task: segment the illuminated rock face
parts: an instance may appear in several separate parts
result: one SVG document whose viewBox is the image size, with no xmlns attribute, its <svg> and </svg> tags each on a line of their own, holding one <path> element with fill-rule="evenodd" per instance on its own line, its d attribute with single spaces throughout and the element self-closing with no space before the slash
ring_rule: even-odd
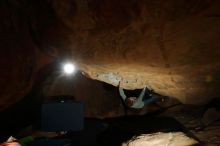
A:
<svg viewBox="0 0 220 146">
<path fill-rule="evenodd" d="M 158 93 L 177 98 L 184 103 L 189 103 L 196 104 L 203 103 L 211 98 L 219 95 L 219 91 L 220 80 L 219 76 L 220 56 L 219 44 L 220 33 L 219 22 L 220 6 L 219 1 L 165 1 L 160 0 L 154 1 L 111 0 L 97 1 L 99 0 L 84 1 L 78 0 L 74 2 L 67 0 L 51 3 L 59 20 L 66 28 L 61 31 L 61 27 L 58 27 L 60 31 L 66 34 L 64 39 L 60 35 L 59 39 L 67 45 L 60 47 L 64 49 L 68 48 L 72 58 L 90 78 L 96 79 L 117 86 L 121 80 L 123 88 L 130 89 L 142 88 L 146 85 Z M 56 30 L 52 28 L 42 35 L 45 36 L 51 36 L 49 35 Z M 55 44 L 52 40 L 47 43 Z"/>
<path fill-rule="evenodd" d="M 184 133 L 180 132 L 176 132 L 164 133 L 160 132 L 158 133 L 148 134 L 144 134 L 140 136 L 132 138 L 133 139 L 127 142 L 128 143 L 123 143 L 122 146 L 161 146 L 165 145 L 170 146 L 192 146 L 197 144 L 199 143 L 195 140 L 186 136 Z"/>
<path fill-rule="evenodd" d="M 122 88 L 131 89 L 142 88 L 146 85 L 157 93 L 177 98 L 184 103 L 193 104 L 197 104 L 204 103 L 220 94 L 220 80 L 219 76 L 220 70 L 220 45 L 219 41 L 220 35 L 220 1 L 216 0 L 211 1 L 209 0 L 198 1 L 170 0 L 166 1 L 158 0 L 88 0 L 36 1 L 29 2 L 25 1 L 11 1 L 7 2 L 1 1 L 1 22 L 1 40 L 0 44 L 1 48 L 1 62 L 3 66 L 1 78 L 1 86 L 3 87 L 1 93 L 1 107 L 10 101 L 10 104 L 18 100 L 27 94 L 35 77 L 36 73 L 42 65 L 46 64 L 51 56 L 61 59 L 68 58 L 76 63 L 81 70 L 89 77 L 95 79 L 117 86 L 120 80 Z M 6 64 L 9 60 L 12 67 Z M 30 67 L 34 69 L 30 74 Z M 24 85 L 21 86 L 21 79 Z M 2 76 L 7 73 L 7 77 Z"/>
</svg>

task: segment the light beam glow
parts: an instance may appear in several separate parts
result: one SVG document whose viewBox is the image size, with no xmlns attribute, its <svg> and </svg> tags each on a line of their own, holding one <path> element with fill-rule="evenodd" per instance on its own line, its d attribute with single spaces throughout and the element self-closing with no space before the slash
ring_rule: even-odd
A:
<svg viewBox="0 0 220 146">
<path fill-rule="evenodd" d="M 73 74 L 75 72 L 75 68 L 76 69 L 74 64 L 70 63 L 66 63 L 65 65 L 64 63 L 63 69 L 66 74 Z"/>
</svg>

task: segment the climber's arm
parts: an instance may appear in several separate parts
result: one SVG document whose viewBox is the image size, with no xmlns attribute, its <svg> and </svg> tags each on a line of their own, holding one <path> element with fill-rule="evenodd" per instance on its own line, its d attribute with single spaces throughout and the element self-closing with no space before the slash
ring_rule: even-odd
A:
<svg viewBox="0 0 220 146">
<path fill-rule="evenodd" d="M 120 95 L 124 101 L 126 98 L 126 96 L 123 90 L 123 88 L 119 87 L 119 91 Z"/>
<path fill-rule="evenodd" d="M 140 94 L 137 99 L 138 102 L 143 100 L 144 94 L 145 96 L 146 87 L 147 86 L 145 86 Z"/>
</svg>

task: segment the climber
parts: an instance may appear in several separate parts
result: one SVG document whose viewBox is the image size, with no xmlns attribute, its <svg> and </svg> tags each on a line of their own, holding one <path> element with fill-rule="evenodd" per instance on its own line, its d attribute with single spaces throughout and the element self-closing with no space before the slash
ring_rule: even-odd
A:
<svg viewBox="0 0 220 146">
<path fill-rule="evenodd" d="M 143 98 L 145 95 L 146 89 L 146 85 L 143 89 L 138 97 L 127 97 L 124 92 L 123 90 L 124 89 L 120 87 L 120 84 L 119 86 L 119 91 L 120 95 L 127 106 L 132 108 L 139 109 L 143 108 L 146 104 L 147 105 L 154 103 L 158 101 L 163 100 L 161 97 L 153 96 L 150 94 L 149 95 L 149 91 L 148 94 L 149 98 L 143 100 Z"/>
</svg>

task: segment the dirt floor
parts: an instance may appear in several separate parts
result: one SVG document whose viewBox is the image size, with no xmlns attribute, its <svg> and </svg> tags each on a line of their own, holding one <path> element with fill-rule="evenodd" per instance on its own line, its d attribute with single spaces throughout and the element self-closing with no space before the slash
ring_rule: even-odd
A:
<svg viewBox="0 0 220 146">
<path fill-rule="evenodd" d="M 31 135 L 35 138 L 40 137 L 49 137 L 62 138 L 71 140 L 71 143 L 75 145 L 84 146 L 96 145 L 99 146 L 121 146 L 121 144 L 130 140 L 135 136 L 138 136 L 144 134 L 150 134 L 159 132 L 163 132 L 167 133 L 172 132 L 182 132 L 188 136 L 195 139 L 199 141 L 206 146 L 220 146 L 220 111 L 215 110 L 214 108 L 210 108 L 205 111 L 204 107 L 190 106 L 180 104 L 171 108 L 170 108 L 163 112 L 150 113 L 142 115 L 131 115 L 111 118 L 101 119 L 85 118 L 84 125 L 84 130 L 77 132 L 71 132 L 61 136 L 58 136 L 57 133 L 51 133 L 43 132 L 36 129 L 34 130 L 31 125 L 29 128 L 23 129 L 21 133 L 14 135 L 16 138 L 20 138 Z M 206 125 L 204 129 L 201 125 L 201 121 Z"/>
<path fill-rule="evenodd" d="M 220 119 L 219 121 L 220 115 L 220 111 L 215 110 L 214 108 L 210 108 L 205 112 L 204 113 L 202 120 L 201 117 L 203 110 L 204 112 L 204 107 L 199 107 L 191 106 L 182 105 L 171 108 L 164 113 L 162 115 L 174 117 L 178 121 L 182 124 L 194 135 L 203 143 L 208 146 L 219 146 L 220 144 Z M 202 121 L 205 125 L 209 125 L 204 128 L 200 128 L 201 122 L 199 121 Z"/>
</svg>

